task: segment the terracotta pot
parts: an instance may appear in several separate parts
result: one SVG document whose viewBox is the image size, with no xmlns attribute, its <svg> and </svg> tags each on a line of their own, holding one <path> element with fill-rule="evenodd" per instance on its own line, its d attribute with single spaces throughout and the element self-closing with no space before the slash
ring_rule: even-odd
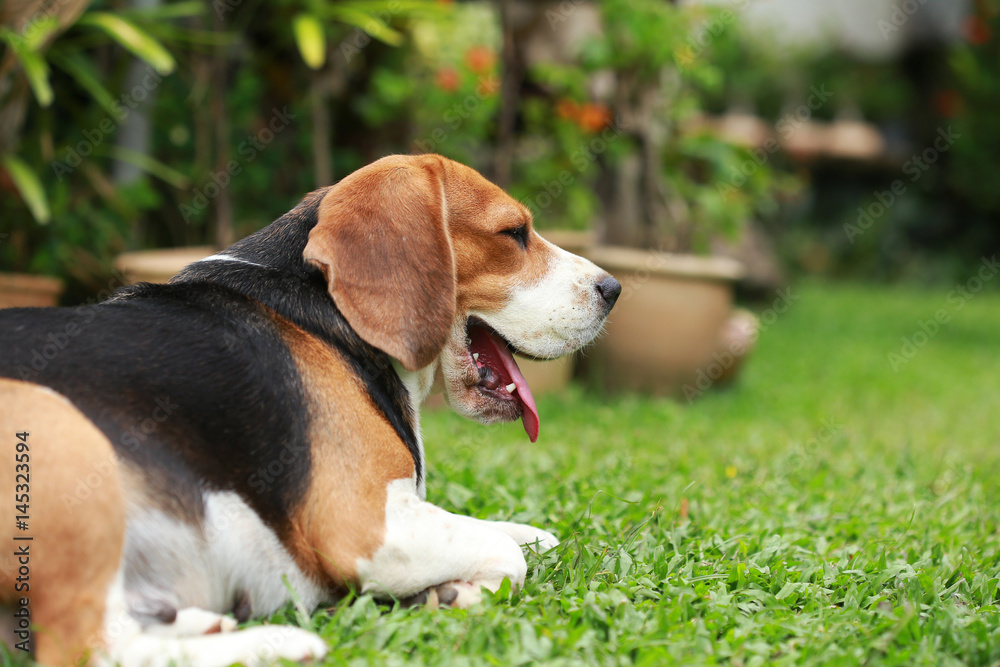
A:
<svg viewBox="0 0 1000 667">
<path fill-rule="evenodd" d="M 0 274 L 0 308 L 15 307 L 43 307 L 56 306 L 64 288 L 64 282 L 54 277 L 21 274 Z"/>
<path fill-rule="evenodd" d="M 612 391 L 627 390 L 691 398 L 712 386 L 733 377 L 756 337 L 755 320 L 733 309 L 733 286 L 743 273 L 742 264 L 728 258 L 669 254 L 618 247 L 599 246 L 586 253 L 588 258 L 614 275 L 623 285 L 622 294 L 606 325 L 607 332 L 586 355 L 585 377 L 590 385 Z"/>
<path fill-rule="evenodd" d="M 115 266 L 122 273 L 129 284 L 140 282 L 164 283 L 189 264 L 216 253 L 215 247 L 209 246 L 193 246 L 187 247 L 130 252 L 119 255 L 116 259 Z"/>
</svg>

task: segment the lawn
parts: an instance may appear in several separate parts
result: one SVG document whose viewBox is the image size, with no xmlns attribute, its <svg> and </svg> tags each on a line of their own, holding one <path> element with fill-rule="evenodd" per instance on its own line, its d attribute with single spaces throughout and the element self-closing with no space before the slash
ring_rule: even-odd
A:
<svg viewBox="0 0 1000 667">
<path fill-rule="evenodd" d="M 564 540 L 559 548 L 540 556 L 530 554 L 527 587 L 467 611 L 388 608 L 363 597 L 313 616 L 311 623 L 332 645 L 328 664 L 707 664 L 993 664 L 1000 659 L 998 492 L 1000 449 L 1000 295 L 983 292 L 971 298 L 948 298 L 948 290 L 811 284 L 792 290 L 798 301 L 767 328 L 737 387 L 708 394 L 691 405 L 638 396 L 603 398 L 577 390 L 540 400 L 541 437 L 530 445 L 519 424 L 487 428 L 442 411 L 425 414 L 430 500 L 459 513 L 545 525 Z M 933 336 L 913 336 L 941 310 L 948 317 Z M 902 354 L 904 337 L 915 342 L 908 360 Z"/>
</svg>

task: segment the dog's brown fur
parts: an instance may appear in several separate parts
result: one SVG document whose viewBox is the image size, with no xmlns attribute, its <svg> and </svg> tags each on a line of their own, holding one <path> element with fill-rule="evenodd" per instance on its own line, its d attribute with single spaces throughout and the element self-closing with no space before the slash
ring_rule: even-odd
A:
<svg viewBox="0 0 1000 667">
<path fill-rule="evenodd" d="M 18 608 L 20 597 L 28 597 L 36 661 L 50 665 L 75 663 L 86 657 L 90 649 L 99 647 L 103 631 L 105 605 L 109 587 L 119 567 L 125 531 L 125 510 L 118 466 L 111 444 L 68 400 L 45 388 L 14 380 L 0 379 L 0 421 L 8 430 L 3 435 L 5 453 L 0 459 L 0 470 L 5 488 L 14 489 L 16 432 L 27 432 L 30 460 L 28 531 L 16 531 L 18 536 L 34 538 L 30 541 L 12 541 L 12 547 L 3 549 L 0 564 L 3 580 L 2 603 Z M 17 546 L 29 545 L 28 582 L 18 582 L 20 564 L 13 555 Z M 4 498 L 4 525 L 13 531 L 15 524 L 14 493 Z M 26 594 L 15 590 L 18 584 L 27 583 L 30 589 Z"/>
</svg>

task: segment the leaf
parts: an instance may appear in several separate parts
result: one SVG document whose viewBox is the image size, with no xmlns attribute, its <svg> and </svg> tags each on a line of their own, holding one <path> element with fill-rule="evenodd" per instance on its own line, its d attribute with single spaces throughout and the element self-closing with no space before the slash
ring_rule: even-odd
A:
<svg viewBox="0 0 1000 667">
<path fill-rule="evenodd" d="M 47 224 L 51 218 L 51 213 L 42 183 L 28 165 L 13 154 L 9 154 L 3 157 L 3 164 L 33 216 L 39 224 Z"/>
<path fill-rule="evenodd" d="M 115 106 L 115 98 L 100 82 L 96 73 L 89 60 L 78 53 L 67 55 L 60 53 L 54 53 L 50 55 L 51 61 L 68 74 L 100 104 L 103 109 L 113 116 L 117 116 L 118 112 Z"/>
<path fill-rule="evenodd" d="M 170 3 L 154 7 L 146 7 L 121 11 L 119 15 L 131 18 L 150 20 L 149 19 L 163 20 L 175 18 L 184 18 L 204 15 L 206 4 L 197 0 L 186 0 L 186 1 Z"/>
<path fill-rule="evenodd" d="M 115 15 L 103 12 L 92 12 L 84 15 L 77 23 L 99 28 L 116 41 L 135 55 L 148 63 L 161 75 L 168 74 L 174 70 L 176 63 L 168 51 L 154 38 L 130 21 Z"/>
<path fill-rule="evenodd" d="M 18 34 L 14 37 L 21 39 L 26 49 L 35 52 L 40 51 L 48 41 L 50 36 L 56 32 L 59 28 L 59 20 L 54 16 L 31 21 L 21 34 Z"/>
<path fill-rule="evenodd" d="M 294 605 L 296 620 L 301 627 L 310 629 L 313 625 L 310 615 L 309 610 L 302 601 L 300 596 L 292 586 L 287 576 L 282 574 L 282 582 L 289 593 Z"/>
<path fill-rule="evenodd" d="M 104 150 L 95 149 L 95 153 L 107 155 L 120 161 L 127 162 L 179 189 L 183 189 L 189 186 L 189 179 L 183 174 L 150 156 L 121 146 L 114 145 Z"/>
<path fill-rule="evenodd" d="M 333 6 L 329 11 L 331 18 L 358 27 L 374 38 L 393 46 L 399 46 L 403 40 L 403 34 L 393 29 L 386 23 L 376 16 L 365 12 L 350 8 Z"/>
<path fill-rule="evenodd" d="M 296 43 L 301 55 L 307 66 L 313 69 L 318 69 L 323 66 L 326 58 L 326 41 L 322 23 L 315 15 L 302 13 L 297 15 L 293 20 L 293 31 Z"/>
<path fill-rule="evenodd" d="M 507 600 L 511 597 L 512 591 L 512 583 L 509 578 L 505 577 L 502 581 L 500 586 L 494 595 L 494 599 L 499 601 L 503 600 Z"/>
<path fill-rule="evenodd" d="M 796 593 L 800 587 L 800 584 L 791 582 L 787 582 L 775 596 L 776 600 L 782 600 Z"/>
<path fill-rule="evenodd" d="M 49 70 L 48 65 L 44 58 L 29 46 L 29 42 L 19 35 L 8 30 L 4 30 L 2 34 L 3 39 L 15 53 L 27 78 L 35 96 L 41 106 L 46 107 L 50 105 L 54 97 L 52 89 L 48 79 Z"/>
</svg>

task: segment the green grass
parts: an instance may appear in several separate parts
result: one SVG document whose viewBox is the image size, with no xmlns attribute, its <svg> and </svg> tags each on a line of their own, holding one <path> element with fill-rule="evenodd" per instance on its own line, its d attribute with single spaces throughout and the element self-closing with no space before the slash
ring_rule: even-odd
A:
<svg viewBox="0 0 1000 667">
<path fill-rule="evenodd" d="M 673 664 L 990 665 L 1000 660 L 1000 611 L 997 606 L 1000 553 L 1000 295 L 981 293 L 957 311 L 943 291 L 812 284 L 802 288 L 800 300 L 766 330 L 737 387 L 708 394 L 692 405 L 637 396 L 602 399 L 576 390 L 540 401 L 541 438 L 530 445 L 518 424 L 487 428 L 442 411 L 425 414 L 429 500 L 459 513 L 545 525 L 564 540 L 559 548 L 542 556 L 530 555 L 528 581 L 523 591 L 490 599 L 468 611 L 386 608 L 364 596 L 312 617 L 311 623 L 332 645 L 328 664 Z M 952 319 L 896 373 L 887 357 L 940 308 Z"/>
</svg>

